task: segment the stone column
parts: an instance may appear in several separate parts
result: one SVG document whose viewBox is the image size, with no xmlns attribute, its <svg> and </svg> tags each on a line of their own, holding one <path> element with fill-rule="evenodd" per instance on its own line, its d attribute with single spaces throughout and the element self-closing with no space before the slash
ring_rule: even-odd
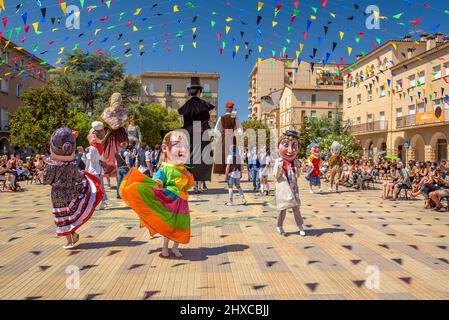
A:
<svg viewBox="0 0 449 320">
<path fill-rule="evenodd" d="M 432 161 L 432 162 L 436 161 L 436 150 L 430 145 L 425 145 L 425 161 Z"/>
<path fill-rule="evenodd" d="M 408 161 L 413 160 L 418 160 L 416 159 L 415 158 L 415 148 L 411 147 L 409 147 L 407 154 L 407 159 Z"/>
</svg>

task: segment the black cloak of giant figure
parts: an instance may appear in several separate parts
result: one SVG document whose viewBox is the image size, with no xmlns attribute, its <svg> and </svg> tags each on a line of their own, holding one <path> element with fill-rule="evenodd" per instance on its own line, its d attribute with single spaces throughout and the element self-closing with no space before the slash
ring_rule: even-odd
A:
<svg viewBox="0 0 449 320">
<path fill-rule="evenodd" d="M 210 145 L 210 141 L 201 141 L 201 143 L 194 143 L 193 137 L 194 129 L 194 123 L 197 121 L 201 123 L 200 128 L 197 124 L 201 131 L 199 137 L 203 137 L 203 133 L 211 128 L 209 123 L 210 119 L 210 111 L 216 107 L 199 97 L 203 89 L 199 83 L 199 78 L 192 78 L 191 85 L 188 89 L 189 95 L 192 97 L 178 110 L 179 114 L 183 116 L 184 122 L 183 128 L 189 133 L 190 139 L 190 163 L 187 165 L 194 176 L 195 181 L 211 181 L 212 165 L 213 167 L 212 161 L 208 161 L 210 164 L 205 163 L 203 157 L 203 151 Z M 201 164 L 198 163 L 201 158 Z"/>
</svg>

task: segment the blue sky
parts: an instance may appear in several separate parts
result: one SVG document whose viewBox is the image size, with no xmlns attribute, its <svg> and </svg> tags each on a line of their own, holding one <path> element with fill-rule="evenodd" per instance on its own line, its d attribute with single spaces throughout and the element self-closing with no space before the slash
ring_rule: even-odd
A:
<svg viewBox="0 0 449 320">
<path fill-rule="evenodd" d="M 284 52 L 294 58 L 301 42 L 305 46 L 299 58 L 309 61 L 321 61 L 329 54 L 329 62 L 339 62 L 342 56 L 346 63 L 352 62 L 358 52 L 372 50 L 372 44 L 402 37 L 405 33 L 412 33 L 416 38 L 420 32 L 434 33 L 438 31 L 449 33 L 449 10 L 449 4 L 436 0 L 368 0 L 347 1 L 341 0 L 298 0 L 298 15 L 291 25 L 290 21 L 295 9 L 295 1 L 262 0 L 264 6 L 258 11 L 258 0 L 193 0 L 189 1 L 123 0 L 113 0 L 109 8 L 99 0 L 85 0 L 82 9 L 79 0 L 66 1 L 66 5 L 76 5 L 80 7 L 80 30 L 66 30 L 64 16 L 58 0 L 4 0 L 7 9 L 0 14 L 0 31 L 5 36 L 12 29 L 12 40 L 31 52 L 38 44 L 37 55 L 55 65 L 62 47 L 69 52 L 77 43 L 81 49 L 92 51 L 101 49 L 106 53 L 111 53 L 127 64 L 127 74 L 138 74 L 145 71 L 183 71 L 218 72 L 221 76 L 219 87 L 219 109 L 221 113 L 225 103 L 230 100 L 237 103 L 240 118 L 246 119 L 248 114 L 248 75 L 258 57 L 265 58 L 273 56 L 279 57 Z M 377 5 L 381 17 L 379 30 L 368 30 L 365 25 L 366 17 L 363 13 L 368 5 Z M 43 33 L 37 35 L 31 25 L 40 21 L 38 30 Z M 23 29 L 25 17 L 30 29 L 26 35 Z M 41 8 L 46 8 L 46 20 L 42 21 Z M 275 9 L 279 4 L 283 5 L 275 17 Z M 416 25 L 409 23 L 421 17 L 421 21 Z M 88 13 L 87 6 L 98 6 Z M 131 56 L 125 57 L 125 51 L 130 49 Z M 8 19 L 6 29 L 3 25 L 4 17 Z M 333 41 L 337 43 L 336 50 L 332 52 Z M 262 17 L 260 24 L 256 24 L 257 16 Z M 353 49 L 352 55 L 348 55 L 348 46 Z M 245 60 L 248 50 L 252 50 L 252 54 Z M 310 24 L 306 40 L 303 34 L 307 29 Z M 344 38 L 340 41 L 340 32 L 344 32 Z M 219 53 L 224 41 L 223 55 Z M 399 20 L 392 17 L 401 13 Z M 178 5 L 178 11 L 174 12 L 174 5 Z M 217 39 L 217 33 L 221 33 L 221 40 Z M 17 13 L 15 7 L 22 4 Z M 52 25 L 51 17 L 57 18 Z M 231 28 L 226 35 L 226 26 Z M 259 45 L 264 49 L 259 54 Z M 139 50 L 139 45 L 145 45 L 143 49 Z M 239 52 L 233 55 L 239 45 Z M 315 47 L 316 55 L 311 57 Z M 62 18 L 59 25 L 57 17 Z M 192 45 L 196 41 L 196 50 Z M 273 21 L 278 23 L 274 28 Z M 135 11 L 141 7 L 140 13 Z"/>
</svg>

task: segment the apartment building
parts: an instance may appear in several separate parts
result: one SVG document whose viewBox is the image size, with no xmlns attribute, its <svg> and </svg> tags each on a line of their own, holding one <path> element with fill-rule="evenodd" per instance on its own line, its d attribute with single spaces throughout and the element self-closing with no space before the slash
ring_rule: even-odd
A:
<svg viewBox="0 0 449 320">
<path fill-rule="evenodd" d="M 219 74 L 215 73 L 178 72 L 146 72 L 141 76 L 142 90 L 141 102 L 148 104 L 155 103 L 164 105 L 170 110 L 178 110 L 190 98 L 186 90 L 191 84 L 192 78 L 199 78 L 200 83 L 204 89 L 202 94 L 202 98 L 207 101 L 216 106 L 216 109 L 211 112 L 211 121 L 213 125 L 217 121 L 218 98 L 218 83 L 220 78 Z"/>
<path fill-rule="evenodd" d="M 303 60 L 299 66 L 297 60 L 288 58 L 282 59 L 269 58 L 257 63 L 251 72 L 248 92 L 251 96 L 248 100 L 250 113 L 248 118 L 263 121 L 271 128 L 276 128 L 278 133 L 287 129 L 299 130 L 301 125 L 306 118 L 334 117 L 337 108 L 342 106 L 343 92 L 343 81 L 339 71 L 345 66 L 334 64 L 309 63 Z"/>
<path fill-rule="evenodd" d="M 262 98 L 270 95 L 272 93 L 284 89 L 285 85 L 294 83 L 295 79 L 295 59 L 282 59 L 268 58 L 256 63 L 253 68 L 249 76 L 250 80 L 248 84 L 249 88 L 248 93 L 250 96 L 248 100 L 249 104 L 248 108 L 249 110 L 249 119 L 257 120 L 261 120 L 263 112 L 261 108 Z M 272 110 L 264 110 L 264 112 L 270 113 Z"/>
<path fill-rule="evenodd" d="M 290 129 L 299 130 L 306 119 L 316 119 L 324 117 L 332 119 L 336 116 L 338 109 L 342 107 L 343 99 L 343 82 L 339 70 L 342 66 L 334 64 L 329 64 L 324 66 L 320 63 L 316 64 L 307 62 L 302 62 L 295 76 L 295 80 L 293 84 L 287 84 L 283 90 L 280 101 L 280 119 L 279 123 L 281 132 Z"/>
<path fill-rule="evenodd" d="M 51 66 L 14 43 L 4 38 L 0 42 L 0 155 L 10 153 L 12 148 L 10 141 L 9 118 L 9 113 L 15 111 L 20 108 L 23 104 L 21 97 L 23 93 L 27 88 L 44 86 L 49 79 L 48 70 Z"/>
<path fill-rule="evenodd" d="M 440 33 L 433 35 L 423 34 L 416 42 L 408 35 L 402 40 L 391 40 L 364 56 L 359 55 L 355 64 L 342 70 L 345 79 L 343 113 L 352 133 L 359 141 L 363 148 L 365 157 L 375 157 L 385 153 L 399 156 L 404 161 L 410 159 L 430 161 L 447 159 L 449 132 L 449 84 L 449 38 Z"/>
</svg>

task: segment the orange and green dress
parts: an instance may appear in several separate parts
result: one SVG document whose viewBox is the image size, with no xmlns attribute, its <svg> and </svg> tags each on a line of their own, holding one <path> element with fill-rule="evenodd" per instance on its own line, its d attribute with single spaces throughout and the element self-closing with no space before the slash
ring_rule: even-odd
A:
<svg viewBox="0 0 449 320">
<path fill-rule="evenodd" d="M 194 184 L 194 179 L 184 166 L 180 166 L 166 163 L 162 163 L 159 169 L 151 179 L 140 172 L 135 168 L 131 169 L 130 173 L 125 177 L 120 186 L 120 196 L 139 216 L 141 223 L 141 227 L 146 227 L 152 236 L 159 234 L 173 241 L 180 243 L 188 243 L 190 239 L 190 218 L 188 202 L 188 190 L 192 188 Z"/>
</svg>

